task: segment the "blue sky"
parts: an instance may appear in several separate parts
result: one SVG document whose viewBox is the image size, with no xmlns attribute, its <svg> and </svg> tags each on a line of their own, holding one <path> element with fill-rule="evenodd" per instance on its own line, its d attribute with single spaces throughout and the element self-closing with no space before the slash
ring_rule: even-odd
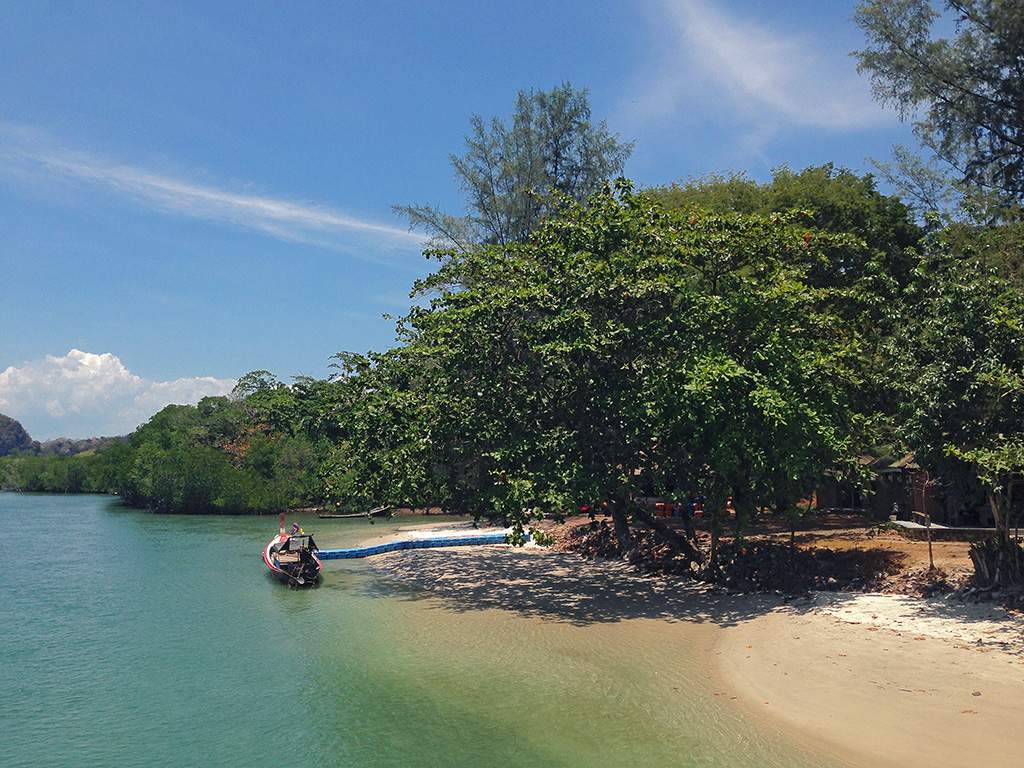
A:
<svg viewBox="0 0 1024 768">
<path fill-rule="evenodd" d="M 848 53 L 862 42 L 850 18 L 854 2 L 742 2 L 738 0 L 590 0 L 586 2 L 85 3 L 8 3 L 0 38 L 0 411 L 19 418 L 39 437 L 125 431 L 170 399 L 187 400 L 229 388 L 233 378 L 250 369 L 322 375 L 333 352 L 385 347 L 393 325 L 380 315 L 404 310 L 410 283 L 427 268 L 417 240 L 391 212 L 390 204 L 430 202 L 458 212 L 461 204 L 447 156 L 459 150 L 471 114 L 505 115 L 520 88 L 547 88 L 566 80 L 590 89 L 594 114 L 637 146 L 626 173 L 642 184 L 663 183 L 712 171 L 743 170 L 760 179 L 781 163 L 795 168 L 830 161 L 862 171 L 908 135 L 907 128 L 873 102 Z"/>
</svg>

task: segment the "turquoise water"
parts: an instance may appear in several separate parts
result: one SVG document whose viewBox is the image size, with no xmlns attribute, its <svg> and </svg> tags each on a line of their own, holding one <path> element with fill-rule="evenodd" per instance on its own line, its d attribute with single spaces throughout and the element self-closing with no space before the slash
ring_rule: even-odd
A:
<svg viewBox="0 0 1024 768">
<path fill-rule="evenodd" d="M 0 574 L 4 638 L 0 650 L 0 763 L 4 766 L 445 766 L 810 766 L 768 729 L 753 726 L 715 700 L 698 642 L 677 631 L 666 636 L 659 625 L 631 629 L 624 623 L 588 627 L 544 621 L 495 610 L 462 612 L 371 572 L 365 562 L 328 562 L 322 588 L 293 591 L 265 577 L 259 551 L 276 530 L 276 519 L 160 516 L 125 509 L 107 497 L 0 494 L 0 515 L 6 556 Z M 322 547 L 348 546 L 398 524 L 300 519 Z"/>
</svg>

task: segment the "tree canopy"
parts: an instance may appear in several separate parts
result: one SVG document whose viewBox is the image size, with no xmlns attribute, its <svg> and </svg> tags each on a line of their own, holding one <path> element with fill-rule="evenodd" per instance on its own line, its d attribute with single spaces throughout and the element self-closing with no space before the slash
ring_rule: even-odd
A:
<svg viewBox="0 0 1024 768">
<path fill-rule="evenodd" d="M 243 376 L 233 397 L 204 397 L 196 406 L 168 405 L 125 439 L 101 444 L 98 449 L 72 455 L 9 456 L 0 463 L 0 487 L 27 491 L 115 493 L 128 504 L 163 512 L 186 513 L 256 513 L 319 503 L 323 496 L 321 467 L 328 453 L 328 441 L 300 417 L 308 410 L 309 388 L 285 386 L 273 380 L 273 387 L 248 387 L 246 382 L 268 381 L 266 371 Z"/>
<path fill-rule="evenodd" d="M 399 326 L 404 346 L 386 355 L 347 359 L 342 385 L 355 394 L 343 418 L 356 425 L 337 486 L 380 489 L 392 504 L 413 494 L 455 510 L 500 513 L 520 527 L 539 514 L 607 503 L 625 546 L 630 518 L 657 527 L 636 499 L 654 494 L 740 496 L 752 507 L 756 498 L 792 495 L 794 487 L 841 467 L 854 454 L 859 416 L 851 410 L 849 391 L 857 383 L 858 332 L 829 307 L 828 290 L 810 283 L 804 265 L 837 246 L 846 235 L 807 237 L 806 220 L 800 213 L 778 215 L 669 211 L 621 181 L 581 202 L 561 196 L 556 211 L 522 243 L 483 247 L 446 262 L 418 287 L 435 294 L 428 306 L 414 308 Z M 687 541 L 665 535 L 672 545 L 699 559 Z"/>
<path fill-rule="evenodd" d="M 802 221 L 812 231 L 856 235 L 869 247 L 852 253 L 843 248 L 826 254 L 823 261 L 811 265 L 810 277 L 820 284 L 832 287 L 847 286 L 872 274 L 883 273 L 901 282 L 907 281 L 914 262 L 913 249 L 924 233 L 915 222 L 912 211 L 896 196 L 880 193 L 872 175 L 859 175 L 849 170 L 827 165 L 807 167 L 798 173 L 783 166 L 774 170 L 770 182 L 760 183 L 742 174 L 706 176 L 679 184 L 653 188 L 648 192 L 670 210 L 686 211 L 701 209 L 710 211 L 765 215 L 797 210 L 808 212 Z"/>
</svg>

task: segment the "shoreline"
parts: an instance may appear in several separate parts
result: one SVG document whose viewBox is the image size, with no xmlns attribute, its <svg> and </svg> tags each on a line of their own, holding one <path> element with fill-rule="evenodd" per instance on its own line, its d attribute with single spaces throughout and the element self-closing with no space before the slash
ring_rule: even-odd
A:
<svg viewBox="0 0 1024 768">
<path fill-rule="evenodd" d="M 644 576 L 621 561 L 595 561 L 538 547 L 516 549 L 500 545 L 478 548 L 436 549 L 374 557 L 371 570 L 436 595 L 456 611 L 500 609 L 531 618 L 577 625 L 622 624 L 622 636 L 649 631 L 652 618 L 668 632 L 687 633 L 697 624 L 709 630 L 710 676 L 730 705 L 764 732 L 777 732 L 797 750 L 830 758 L 839 766 L 922 766 L 1013 765 L 1024 749 L 1018 726 L 1024 716 L 1024 621 L 995 606 L 873 593 L 814 593 L 812 598 L 792 601 L 765 594 L 734 595 L 691 581 L 663 576 Z"/>
</svg>

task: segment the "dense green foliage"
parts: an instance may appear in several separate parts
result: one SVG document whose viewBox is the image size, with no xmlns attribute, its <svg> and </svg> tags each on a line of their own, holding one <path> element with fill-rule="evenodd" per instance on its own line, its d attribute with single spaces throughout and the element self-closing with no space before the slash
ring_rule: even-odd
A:
<svg viewBox="0 0 1024 768">
<path fill-rule="evenodd" d="M 942 230 L 942 238 L 952 252 L 969 255 L 969 262 L 987 271 L 991 271 L 997 276 L 1015 283 L 1017 287 L 1024 286 L 1024 223 L 1016 223 L 993 226 L 981 226 L 962 223 L 956 223 Z"/>
<path fill-rule="evenodd" d="M 955 484 L 985 487 L 1004 535 L 1021 475 L 1020 426 L 1024 421 L 1020 382 L 1024 298 L 1019 280 L 1019 234 L 1014 227 L 980 228 L 960 225 L 926 236 L 900 200 L 878 193 L 871 179 L 826 167 L 794 173 L 781 169 L 767 185 L 734 176 L 636 194 L 624 183 L 581 204 L 562 198 L 552 216 L 521 243 L 439 254 L 442 267 L 416 289 L 434 299 L 401 321 L 402 346 L 378 356 L 348 356 L 336 385 L 346 393 L 337 432 L 348 436 L 332 476 L 331 493 L 357 495 L 367 503 L 437 504 L 463 512 L 500 514 L 520 526 L 539 514 L 564 512 L 582 504 L 607 506 L 624 547 L 629 547 L 630 521 L 658 527 L 637 501 L 640 497 L 704 495 L 715 527 L 726 497 L 732 496 L 738 522 L 761 506 L 788 511 L 824 477 L 857 476 L 856 455 L 881 441 L 917 452 L 921 464 Z M 666 541 L 698 560 L 693 544 L 659 529 Z"/>
<path fill-rule="evenodd" d="M 711 176 L 650 190 L 650 194 L 670 210 L 686 211 L 695 209 L 765 215 L 792 210 L 808 211 L 805 223 L 809 230 L 837 234 L 846 233 L 860 238 L 868 248 L 852 249 L 841 247 L 815 253 L 819 260 L 807 262 L 809 279 L 818 285 L 833 288 L 851 287 L 861 281 L 883 276 L 905 285 L 913 265 L 913 251 L 923 234 L 905 204 L 897 197 L 880 193 L 871 175 L 860 176 L 848 170 L 825 165 L 794 172 L 786 168 L 775 169 L 771 181 L 761 184 L 743 175 Z"/>
<path fill-rule="evenodd" d="M 315 503 L 323 498 L 319 469 L 328 451 L 327 442 L 313 438 L 302 417 L 303 407 L 314 398 L 319 383 L 300 382 L 291 388 L 256 373 L 243 377 L 234 397 L 207 397 L 194 406 L 168 405 L 124 441 L 75 456 L 39 455 L 10 456 L 0 461 L 0 487 L 26 491 L 116 493 L 127 503 L 161 512 L 200 513 L 242 513 L 265 512 Z"/>
<path fill-rule="evenodd" d="M 914 212 L 897 197 L 879 192 L 873 177 L 826 165 L 795 172 L 785 168 L 776 169 L 771 180 L 761 184 L 742 175 L 706 177 L 647 191 L 651 196 L 669 209 L 683 213 L 704 210 L 764 215 L 800 210 L 806 236 L 817 247 L 792 253 L 788 259 L 802 270 L 808 282 L 824 292 L 821 298 L 857 330 L 860 343 L 861 384 L 853 394 L 859 412 L 879 425 L 889 427 L 878 438 L 894 439 L 892 430 L 897 404 L 885 342 L 905 324 L 903 294 L 911 283 L 925 231 L 914 222 Z"/>
<path fill-rule="evenodd" d="M 521 526 L 533 516 L 607 502 L 625 544 L 629 518 L 656 525 L 635 501 L 641 496 L 702 494 L 721 501 L 732 494 L 748 512 L 759 498 L 794 500 L 826 472 L 844 472 L 864 435 L 865 418 L 851 409 L 861 362 L 859 330 L 835 310 L 834 289 L 813 284 L 810 266 L 839 251 L 865 259 L 866 243 L 847 234 L 809 233 L 802 213 L 759 215 L 667 210 L 622 182 L 581 204 L 562 197 L 556 213 L 523 243 L 479 248 L 442 261 L 440 269 L 417 288 L 435 297 L 401 321 L 402 346 L 382 356 L 348 357 L 336 385 L 347 394 L 338 430 L 349 435 L 331 491 L 356 492 L 378 503 L 437 504 L 459 511 L 498 514 Z"/>
<path fill-rule="evenodd" d="M 877 99 L 897 107 L 904 118 L 914 116 L 915 134 L 931 158 L 922 159 L 909 149 L 897 146 L 892 163 L 878 163 L 880 170 L 917 208 L 931 234 L 923 244 L 902 241 L 892 228 L 865 227 L 865 217 L 836 216 L 836 191 L 851 184 L 809 184 L 789 173 L 762 187 L 742 178 L 716 179 L 657 192 L 669 205 L 756 211 L 758 206 L 805 205 L 817 212 L 817 225 L 856 233 L 880 255 L 865 265 L 847 262 L 824 277 L 826 286 L 846 282 L 856 295 L 875 310 L 860 315 L 868 353 L 863 359 L 868 374 L 857 409 L 866 415 L 871 409 L 889 428 L 889 437 L 901 448 L 909 448 L 953 498 L 972 487 L 983 487 L 997 528 L 997 547 L 977 547 L 971 552 L 980 578 L 1000 585 L 1020 579 L 1020 552 L 1007 544 L 1010 522 L 1022 512 L 1021 487 L 1024 483 L 1024 286 L 1021 279 L 1024 251 L 1020 219 L 1024 204 L 1024 14 L 1019 3 L 990 0 L 863 0 L 854 16 L 868 38 L 865 49 L 857 53 L 860 71 L 869 73 Z M 813 202 L 786 194 L 787 185 L 795 180 L 799 192 L 811 191 Z M 864 197 L 853 192 L 854 209 L 864 213 Z"/>
<path fill-rule="evenodd" d="M 894 341 L 893 359 L 899 365 L 894 378 L 903 388 L 901 425 L 907 442 L 925 465 L 943 469 L 951 477 L 956 471 L 947 464 L 965 463 L 985 487 L 1000 536 L 1007 537 L 1015 487 L 1024 472 L 1024 290 L 980 259 L 976 249 L 983 244 L 965 245 L 962 240 L 936 235 L 930 240 L 908 300 L 908 311 L 915 319 Z"/>
<path fill-rule="evenodd" d="M 106 492 L 109 488 L 109 474 L 112 468 L 110 458 L 94 453 L 86 453 L 74 456 L 15 454 L 0 459 L 0 490 L 17 490 L 31 492 L 75 493 Z"/>
</svg>

